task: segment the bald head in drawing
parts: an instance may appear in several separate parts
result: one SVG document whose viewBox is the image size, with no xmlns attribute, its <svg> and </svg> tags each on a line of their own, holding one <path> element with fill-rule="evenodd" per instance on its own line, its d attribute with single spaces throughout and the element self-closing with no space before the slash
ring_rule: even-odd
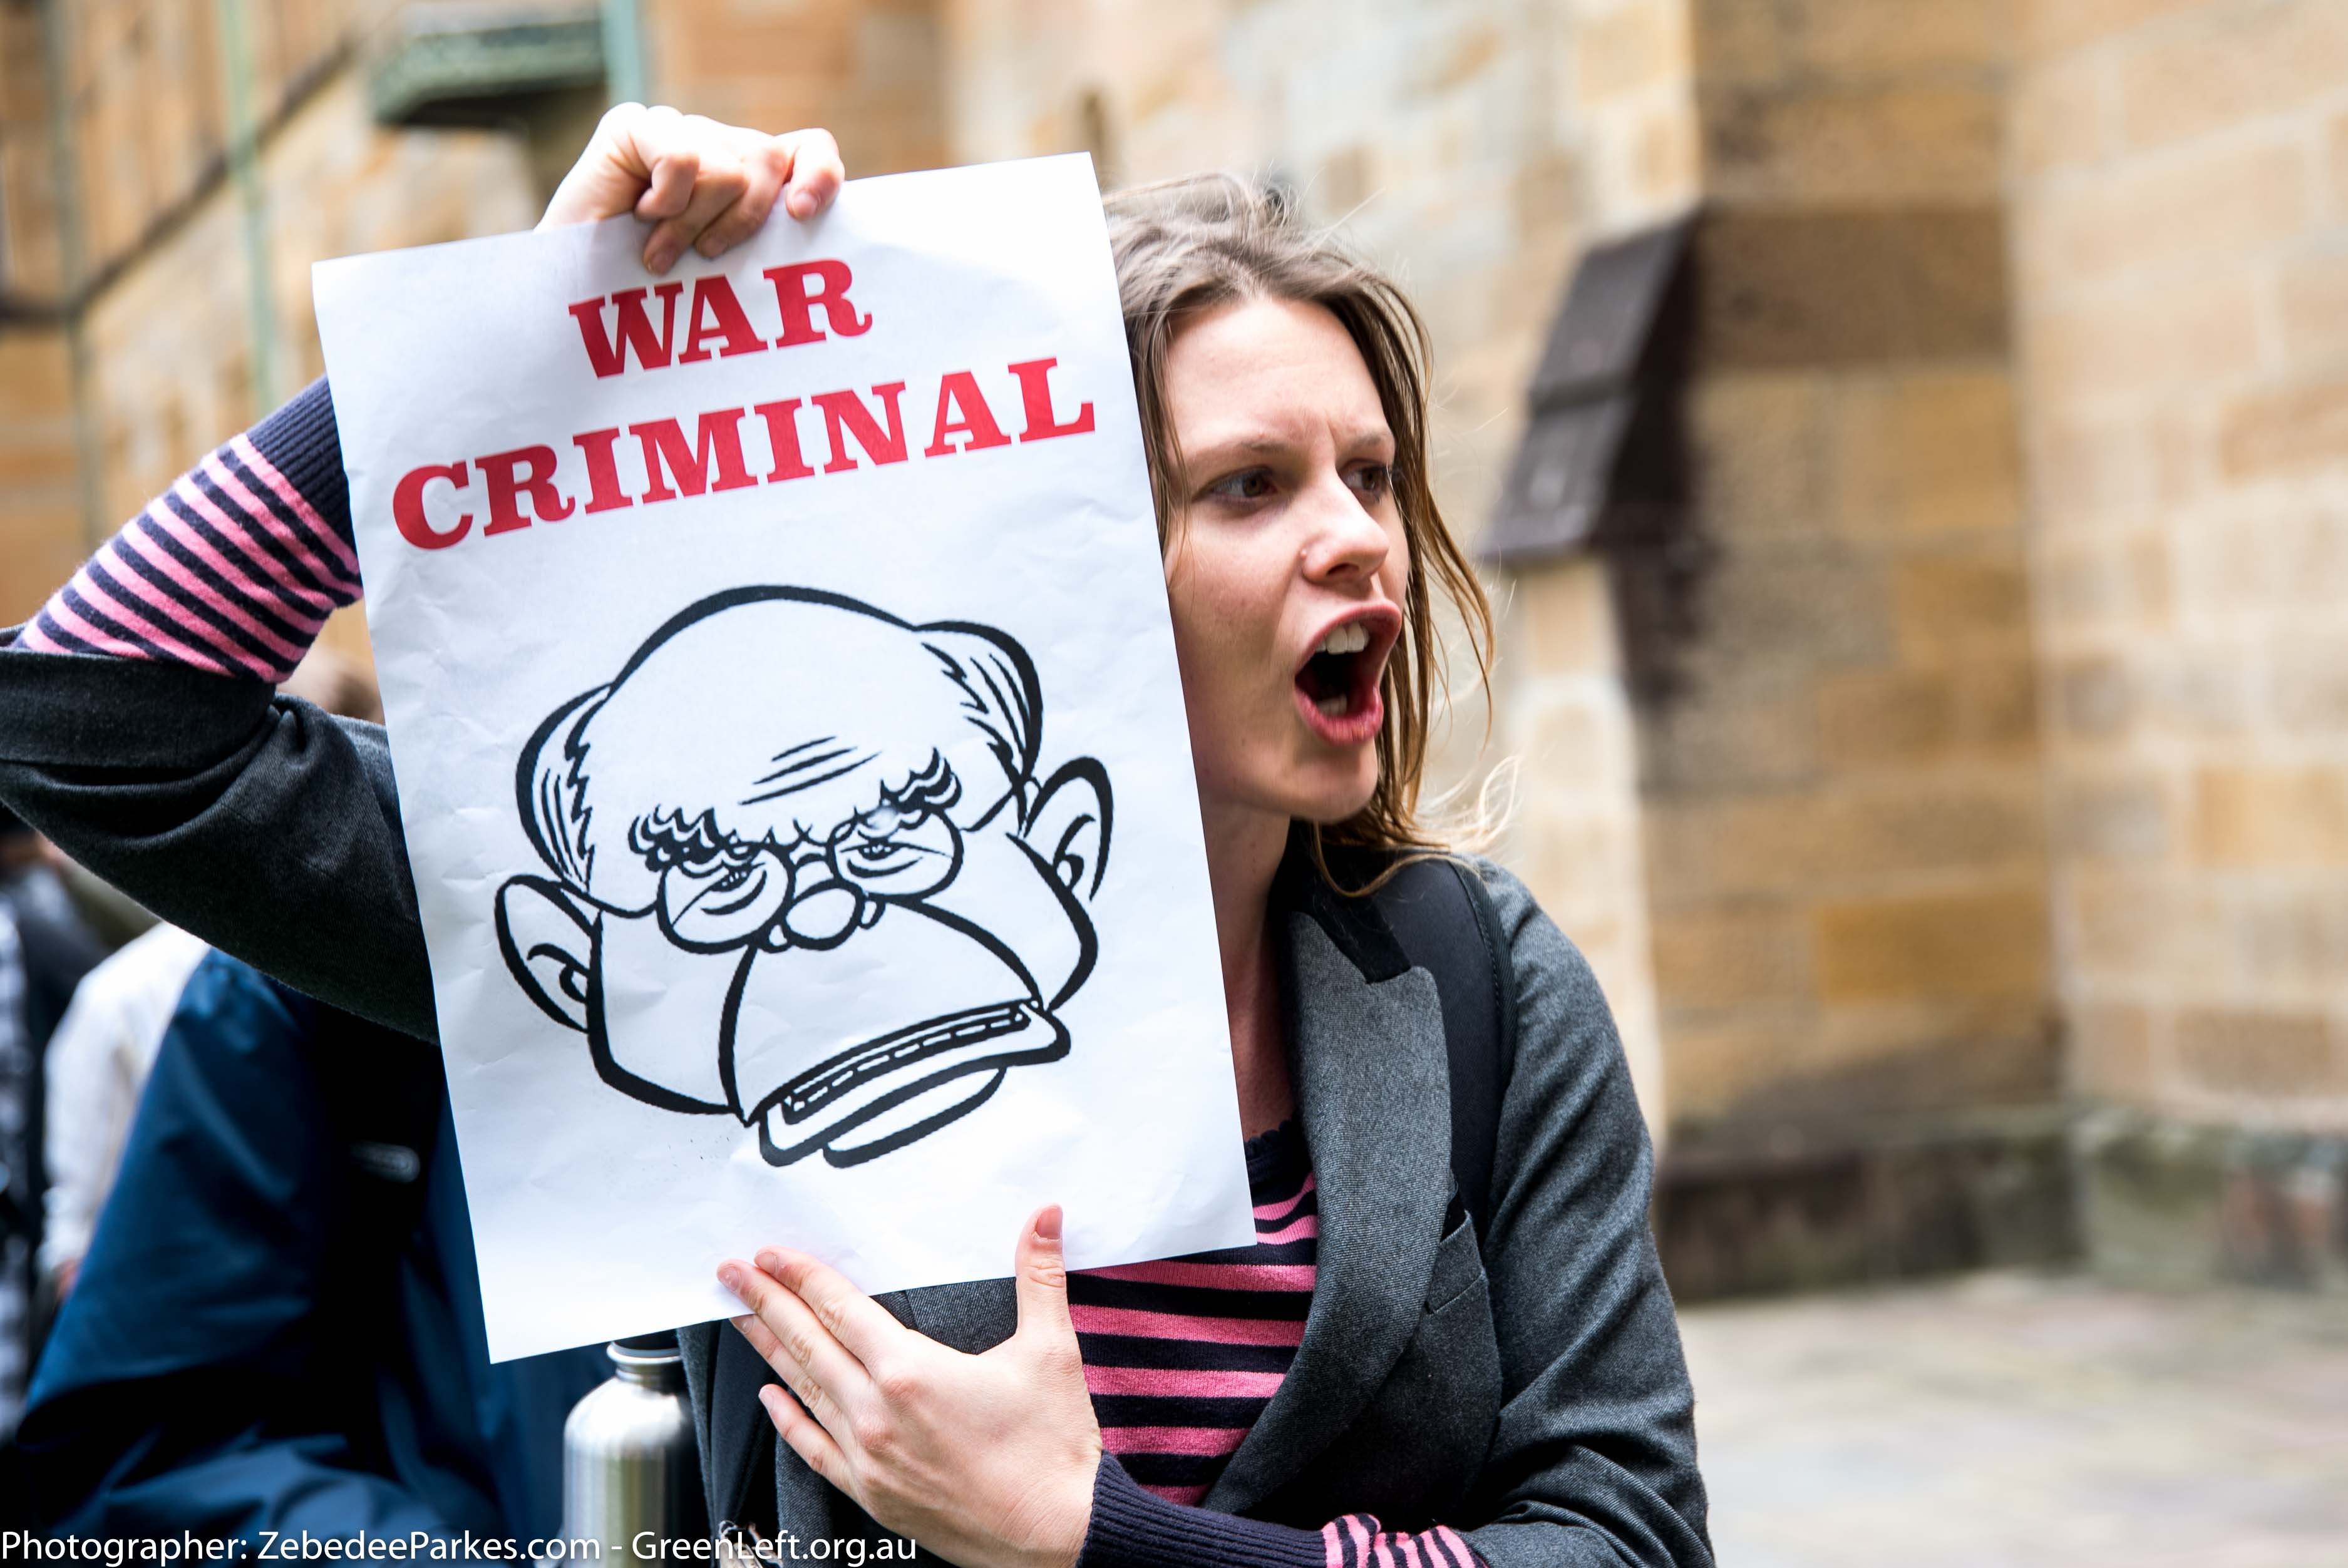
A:
<svg viewBox="0 0 2348 1568">
<path fill-rule="evenodd" d="M 736 589 L 699 602 L 654 632 L 615 676 L 551 713 L 519 758 L 516 789 L 524 828 L 550 875 L 512 877 L 498 895 L 498 928 L 510 971 L 541 1011 L 588 1036 L 596 1069 L 612 1087 L 669 1111 L 731 1112 L 757 1128 L 766 1157 L 782 1164 L 820 1149 L 834 1164 L 874 1157 L 960 1117 L 993 1093 L 1009 1067 L 1064 1055 L 1069 1042 L 1055 1011 L 1090 972 L 1096 938 L 1085 904 L 1098 888 L 1111 829 L 1108 779 L 1089 758 L 1037 776 L 1044 702 L 1033 666 L 1019 645 L 994 628 L 952 621 L 916 626 L 857 601 L 802 589 Z"/>
</svg>

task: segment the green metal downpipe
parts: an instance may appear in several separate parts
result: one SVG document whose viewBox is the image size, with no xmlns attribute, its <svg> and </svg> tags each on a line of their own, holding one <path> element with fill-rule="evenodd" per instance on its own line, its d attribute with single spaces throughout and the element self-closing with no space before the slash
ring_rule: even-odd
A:
<svg viewBox="0 0 2348 1568">
<path fill-rule="evenodd" d="M 602 36 L 607 90 L 610 103 L 646 102 L 649 90 L 639 0 L 602 0 Z"/>
<path fill-rule="evenodd" d="M 249 353 L 254 418 L 276 407 L 279 399 L 275 380 L 277 353 L 266 199 L 259 162 L 257 119 L 253 110 L 252 59 L 242 0 L 217 0 L 226 92 L 229 163 L 242 209 L 243 244 L 248 277 Z"/>
</svg>

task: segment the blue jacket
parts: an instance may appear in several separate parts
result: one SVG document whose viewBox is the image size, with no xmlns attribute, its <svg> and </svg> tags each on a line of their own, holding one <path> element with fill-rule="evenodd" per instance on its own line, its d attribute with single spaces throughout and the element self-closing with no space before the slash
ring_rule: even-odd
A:
<svg viewBox="0 0 2348 1568">
<path fill-rule="evenodd" d="M 474 1253 L 438 1050 L 325 1008 L 217 953 L 197 968 L 169 1030 L 91 1248 L 39 1365 L 19 1438 L 29 1495 L 46 1526 L 80 1534 L 156 1536 L 183 1532 L 259 1540 L 262 1532 L 545 1537 L 559 1530 L 561 1427 L 572 1404 L 609 1372 L 600 1348 L 491 1365 L 488 1358 Z"/>
</svg>

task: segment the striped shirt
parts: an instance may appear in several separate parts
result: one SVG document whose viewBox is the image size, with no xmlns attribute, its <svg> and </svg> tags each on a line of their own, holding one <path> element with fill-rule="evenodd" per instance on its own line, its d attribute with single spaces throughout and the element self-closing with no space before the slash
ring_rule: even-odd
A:
<svg viewBox="0 0 2348 1568">
<path fill-rule="evenodd" d="M 1414 1534 L 1384 1532 L 1375 1516 L 1351 1513 L 1310 1532 L 1196 1508 L 1282 1380 L 1301 1342 L 1316 1276 L 1317 1201 L 1304 1139 L 1289 1122 L 1247 1146 L 1257 1235 L 1254 1246 L 1071 1275 L 1070 1304 L 1106 1450 L 1084 1568 L 1193 1562 L 1232 1568 L 1465 1568 L 1481 1562 L 1448 1527 Z M 360 581 L 331 395 L 322 379 L 249 432 L 218 449 L 123 528 L 20 631 L 16 646 L 33 651 L 146 659 L 278 683 L 290 675 L 331 611 L 359 598 Z"/>
<path fill-rule="evenodd" d="M 1105 1449 L 1145 1488 L 1172 1501 L 1191 1505 L 1203 1498 L 1286 1374 L 1301 1339 L 1314 1283 L 1318 1230 L 1316 1195 L 1303 1138 L 1292 1121 L 1248 1142 L 1246 1149 L 1257 1241 L 1251 1246 L 1071 1274 L 1068 1297 Z"/>
</svg>

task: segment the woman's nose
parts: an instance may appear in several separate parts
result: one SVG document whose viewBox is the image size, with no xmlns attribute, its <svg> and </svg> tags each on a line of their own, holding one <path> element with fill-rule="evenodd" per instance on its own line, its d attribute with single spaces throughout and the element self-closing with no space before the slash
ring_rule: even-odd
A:
<svg viewBox="0 0 2348 1568">
<path fill-rule="evenodd" d="M 1303 551 L 1303 569 L 1307 579 L 1315 581 L 1344 581 L 1375 576 L 1384 564 L 1391 546 L 1385 526 L 1367 509 L 1342 475 L 1332 472 L 1311 489 L 1305 508 L 1312 530 Z"/>
</svg>

